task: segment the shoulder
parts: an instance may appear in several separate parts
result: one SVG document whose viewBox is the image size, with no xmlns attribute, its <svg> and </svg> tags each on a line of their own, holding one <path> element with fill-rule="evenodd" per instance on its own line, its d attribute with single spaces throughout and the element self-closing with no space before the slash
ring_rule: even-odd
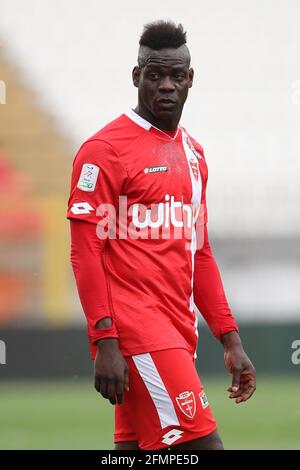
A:
<svg viewBox="0 0 300 470">
<path fill-rule="evenodd" d="M 102 149 L 104 148 L 109 149 L 109 148 L 114 150 L 116 154 L 120 154 L 124 148 L 131 142 L 140 137 L 142 131 L 141 127 L 136 125 L 132 120 L 128 118 L 126 114 L 122 114 L 122 115 L 110 122 L 93 135 L 86 140 L 83 144 L 81 148 L 84 146 L 92 147 Z"/>
<path fill-rule="evenodd" d="M 132 130 L 131 122 L 124 113 L 122 115 L 110 122 L 94 134 L 84 141 L 75 155 L 74 164 L 83 163 L 87 161 L 87 160 L 95 164 L 110 162 L 118 160 L 121 150 L 129 139 L 132 139 L 135 129 Z"/>
</svg>

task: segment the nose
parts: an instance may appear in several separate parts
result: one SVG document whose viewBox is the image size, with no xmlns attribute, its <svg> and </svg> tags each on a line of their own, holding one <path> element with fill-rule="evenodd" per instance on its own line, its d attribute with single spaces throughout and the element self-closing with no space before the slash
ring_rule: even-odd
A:
<svg viewBox="0 0 300 470">
<path fill-rule="evenodd" d="M 168 93 L 174 91 L 175 89 L 174 83 L 173 82 L 169 76 L 165 76 L 160 80 L 159 87 L 159 91 L 164 93 Z"/>
</svg>

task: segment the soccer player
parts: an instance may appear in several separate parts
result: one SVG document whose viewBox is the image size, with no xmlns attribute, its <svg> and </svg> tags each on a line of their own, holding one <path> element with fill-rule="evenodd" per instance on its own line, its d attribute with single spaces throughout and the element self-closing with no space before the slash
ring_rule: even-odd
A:
<svg viewBox="0 0 300 470">
<path fill-rule="evenodd" d="M 202 147 L 179 123 L 184 105 L 193 82 L 194 71 L 190 66 L 190 54 L 186 44 L 186 34 L 181 26 L 171 22 L 159 21 L 145 26 L 139 45 L 138 62 L 132 73 L 133 84 L 138 90 L 138 105 L 108 124 L 82 145 L 74 160 L 68 215 L 71 226 L 71 259 L 80 298 L 87 320 L 91 352 L 95 365 L 95 389 L 115 406 L 115 449 L 120 450 L 140 449 L 151 450 L 167 448 L 200 450 L 223 448 L 209 404 L 195 366 L 197 339 L 197 319 L 193 305 L 198 307 L 214 335 L 223 344 L 225 363 L 233 378 L 228 395 L 238 403 L 248 400 L 255 390 L 255 370 L 243 349 L 236 324 L 227 302 L 219 272 L 210 247 L 207 230 L 206 186 L 207 182 L 207 167 Z"/>
</svg>

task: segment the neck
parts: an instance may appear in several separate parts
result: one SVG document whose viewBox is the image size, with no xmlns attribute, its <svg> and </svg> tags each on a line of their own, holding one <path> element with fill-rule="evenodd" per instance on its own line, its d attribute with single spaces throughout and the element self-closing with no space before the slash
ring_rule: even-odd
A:
<svg viewBox="0 0 300 470">
<path fill-rule="evenodd" d="M 155 127 L 161 130 L 174 131 L 176 131 L 179 123 L 182 111 L 181 109 L 180 113 L 172 114 L 169 118 L 165 119 L 160 119 L 155 117 L 149 110 L 145 108 L 139 103 L 134 110 L 134 112 L 144 119 L 149 122 Z"/>
</svg>

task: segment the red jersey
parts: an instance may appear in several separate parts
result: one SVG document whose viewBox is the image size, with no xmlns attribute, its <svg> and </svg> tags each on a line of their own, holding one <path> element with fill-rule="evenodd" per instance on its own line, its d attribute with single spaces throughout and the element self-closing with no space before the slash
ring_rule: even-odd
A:
<svg viewBox="0 0 300 470">
<path fill-rule="evenodd" d="M 184 348 L 194 354 L 197 344 L 197 319 L 194 309 L 194 301 L 208 321 L 216 336 L 237 328 L 228 306 L 220 280 L 215 281 L 211 287 L 214 291 L 201 300 L 201 277 L 207 267 L 207 259 L 196 254 L 202 252 L 208 244 L 206 228 L 207 217 L 205 195 L 208 173 L 202 147 L 179 125 L 174 137 L 158 129 L 131 111 L 113 121 L 85 142 L 80 149 L 74 161 L 68 218 L 88 222 L 90 235 L 95 231 L 94 248 L 81 252 L 81 262 L 73 245 L 72 261 L 81 300 L 88 321 L 91 344 L 100 338 L 94 330 L 96 322 L 107 316 L 113 319 L 113 337 L 118 337 L 121 351 L 125 356 L 172 348 Z M 97 272 L 90 270 L 82 258 L 92 253 L 99 268 Z M 207 273 L 207 280 L 212 274 L 211 268 Z M 83 243 L 78 236 L 77 246 Z M 218 273 L 214 265 L 214 279 Z"/>
</svg>

